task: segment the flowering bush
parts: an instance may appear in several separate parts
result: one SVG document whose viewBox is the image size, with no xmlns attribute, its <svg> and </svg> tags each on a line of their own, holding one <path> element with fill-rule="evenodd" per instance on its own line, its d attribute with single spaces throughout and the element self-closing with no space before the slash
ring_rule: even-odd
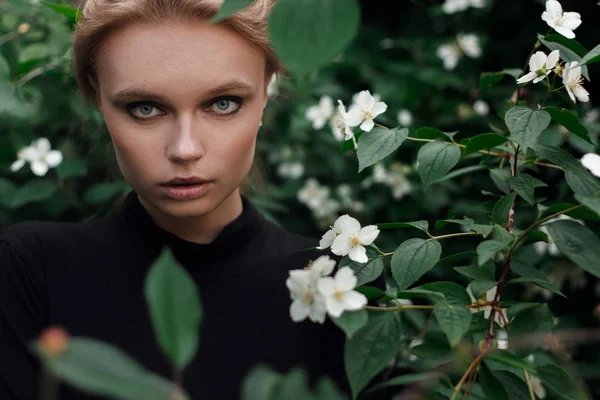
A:
<svg viewBox="0 0 600 400">
<path fill-rule="evenodd" d="M 588 21 L 565 1 L 549 0 L 527 19 L 549 33 L 531 37 L 531 51 L 520 67 L 479 73 L 475 89 L 470 83 L 474 63 L 486 55 L 486 36 L 467 22 L 489 11 L 492 1 L 446 0 L 429 8 L 437 26 L 455 17 L 461 27 L 441 39 L 417 40 L 385 37 L 376 42 L 367 32 L 350 48 L 358 26 L 358 2 L 279 0 L 269 24 L 275 49 L 291 71 L 293 79 L 274 79 L 268 91 L 272 95 L 262 128 L 264 139 L 259 148 L 274 172 L 266 192 L 252 197 L 268 216 L 283 220 L 290 230 L 321 235 L 320 250 L 329 249 L 341 262 L 322 255 L 303 270 L 292 270 L 286 283 L 290 293 L 290 318 L 299 323 L 323 323 L 328 317 L 346 333 L 345 364 L 354 399 L 368 391 L 436 399 L 481 398 L 496 399 L 593 398 L 599 394 L 597 366 L 600 356 L 593 344 L 598 332 L 589 332 L 597 299 L 580 299 L 580 292 L 600 276 L 600 181 L 600 157 L 598 153 L 598 109 L 590 107 L 594 97 L 589 81 L 600 58 L 600 47 L 587 48 L 578 34 Z M 119 198 L 128 188 L 121 180 L 107 180 L 103 154 L 94 153 L 103 140 L 92 134 L 81 143 L 69 140 L 57 144 L 58 132 L 44 130 L 56 126 L 59 112 L 42 111 L 40 105 L 65 107 L 91 131 L 102 123 L 96 111 L 83 109 L 75 97 L 62 99 L 65 104 L 37 101 L 52 92 L 28 82 L 42 75 L 70 79 L 66 71 L 68 24 L 48 22 L 52 40 L 46 42 L 21 20 L 33 6 L 38 16 L 52 22 L 57 9 L 72 24 L 77 12 L 66 7 L 38 7 L 11 1 L 13 18 L 2 18 L 9 31 L 0 40 L 15 44 L 18 59 L 0 57 L 1 112 L 16 121 L 34 121 L 25 134 L 7 122 L 1 161 L 6 165 L 6 176 L 0 179 L 2 220 L 8 222 L 35 216 L 83 219 Z M 70 353 L 64 354 L 66 335 L 54 332 L 38 342 L 40 357 L 64 379 L 86 388 L 68 368 L 86 368 L 67 356 L 81 350 L 113 355 L 109 345 L 82 341 L 69 342 Z M 195 289 L 166 252 L 155 266 L 147 282 L 160 294 L 163 273 L 176 275 L 171 283 L 195 300 Z M 268 381 L 283 385 L 301 385 L 303 375 L 294 370 L 284 377 L 259 367 L 246 379 L 245 398 L 260 399 L 253 390 Z M 311 35 L 289 38 L 291 15 L 311 11 L 311 7 L 329 11 L 312 15 Z M 160 394 L 179 390 L 163 380 L 153 381 L 131 361 L 135 379 L 143 379 Z M 326 382 L 314 394 L 298 393 L 299 398 L 342 399 Z M 174 364 L 183 368 L 191 354 L 170 354 Z M 101 383 L 118 395 L 122 383 L 109 379 Z M 190 317 L 200 325 L 201 313 L 190 309 Z M 370 44 L 370 52 L 359 46 L 361 38 Z M 372 284 L 382 276 L 386 288 Z M 307 226 L 305 216 L 312 217 L 315 226 Z M 35 177 L 22 167 L 28 163 Z"/>
</svg>

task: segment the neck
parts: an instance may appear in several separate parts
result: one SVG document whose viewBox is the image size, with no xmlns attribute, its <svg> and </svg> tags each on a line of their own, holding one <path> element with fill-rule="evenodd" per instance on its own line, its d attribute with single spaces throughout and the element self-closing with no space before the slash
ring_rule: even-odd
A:
<svg viewBox="0 0 600 400">
<path fill-rule="evenodd" d="M 212 242 L 227 225 L 238 217 L 243 212 L 243 202 L 238 188 L 215 207 L 202 215 L 186 217 L 176 217 L 165 213 L 138 195 L 139 201 L 153 219 L 154 224 L 182 239 L 192 242 L 202 244 L 208 244 Z"/>
</svg>

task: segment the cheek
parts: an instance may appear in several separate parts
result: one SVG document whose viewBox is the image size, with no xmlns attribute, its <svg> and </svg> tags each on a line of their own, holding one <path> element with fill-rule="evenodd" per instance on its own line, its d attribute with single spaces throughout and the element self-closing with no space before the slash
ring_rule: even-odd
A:
<svg viewBox="0 0 600 400">
<path fill-rule="evenodd" d="M 140 135 L 136 132 L 132 132 L 131 126 L 120 121 L 117 121 L 106 118 L 106 125 L 110 135 L 120 168 L 123 174 L 127 179 L 131 179 L 130 173 L 137 170 L 146 169 L 145 166 L 152 164 L 153 153 L 151 143 L 145 140 L 140 140 Z"/>
</svg>

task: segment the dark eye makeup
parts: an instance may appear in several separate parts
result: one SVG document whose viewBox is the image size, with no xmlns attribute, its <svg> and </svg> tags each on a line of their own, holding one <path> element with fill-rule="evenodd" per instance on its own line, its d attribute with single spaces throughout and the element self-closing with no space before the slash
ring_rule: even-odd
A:
<svg viewBox="0 0 600 400">
<path fill-rule="evenodd" d="M 236 96 L 222 96 L 211 100 L 205 105 L 208 112 L 217 116 L 218 117 L 226 117 L 231 116 L 239 112 L 242 108 L 244 104 L 243 98 Z M 125 107 L 126 112 L 133 118 L 140 121 L 146 121 L 153 120 L 162 116 L 163 114 L 147 117 L 142 117 L 135 115 L 133 111 L 140 108 L 145 107 L 146 109 L 150 108 L 149 114 L 156 108 L 161 110 L 160 106 L 156 103 L 151 101 L 141 101 L 127 104 Z M 232 112 L 227 110 L 232 107 L 232 104 L 235 107 Z"/>
</svg>

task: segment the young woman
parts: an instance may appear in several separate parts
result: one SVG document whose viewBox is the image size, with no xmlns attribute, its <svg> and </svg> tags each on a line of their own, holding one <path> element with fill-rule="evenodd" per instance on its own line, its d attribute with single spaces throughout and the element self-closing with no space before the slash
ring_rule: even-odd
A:
<svg viewBox="0 0 600 400">
<path fill-rule="evenodd" d="M 157 374 L 171 378 L 171 366 L 157 345 L 143 293 L 146 273 L 166 245 L 197 282 L 204 310 L 198 354 L 184 372 L 183 386 L 193 399 L 238 399 L 242 379 L 256 363 L 264 363 L 284 373 L 294 366 L 303 367 L 313 378 L 328 375 L 344 386 L 342 332 L 331 324 L 293 323 L 289 315 L 290 299 L 285 283 L 289 269 L 301 268 L 320 254 L 295 251 L 318 245 L 318 239 L 299 236 L 268 222 L 242 192 L 252 167 L 260 122 L 267 102 L 267 87 L 272 74 L 282 69 L 267 41 L 266 24 L 272 1 L 256 0 L 251 7 L 216 25 L 206 22 L 215 14 L 223 0 L 86 0 L 82 6 L 83 14 L 74 34 L 74 67 L 83 99 L 93 102 L 104 117 L 123 177 L 132 188 L 121 207 L 100 221 L 78 224 L 35 221 L 13 225 L 0 235 L 0 400 L 39 399 L 38 363 L 27 347 L 49 325 L 63 326 L 71 335 L 95 338 L 117 346 Z M 60 400 L 97 398 L 64 385 L 61 390 Z"/>
</svg>

